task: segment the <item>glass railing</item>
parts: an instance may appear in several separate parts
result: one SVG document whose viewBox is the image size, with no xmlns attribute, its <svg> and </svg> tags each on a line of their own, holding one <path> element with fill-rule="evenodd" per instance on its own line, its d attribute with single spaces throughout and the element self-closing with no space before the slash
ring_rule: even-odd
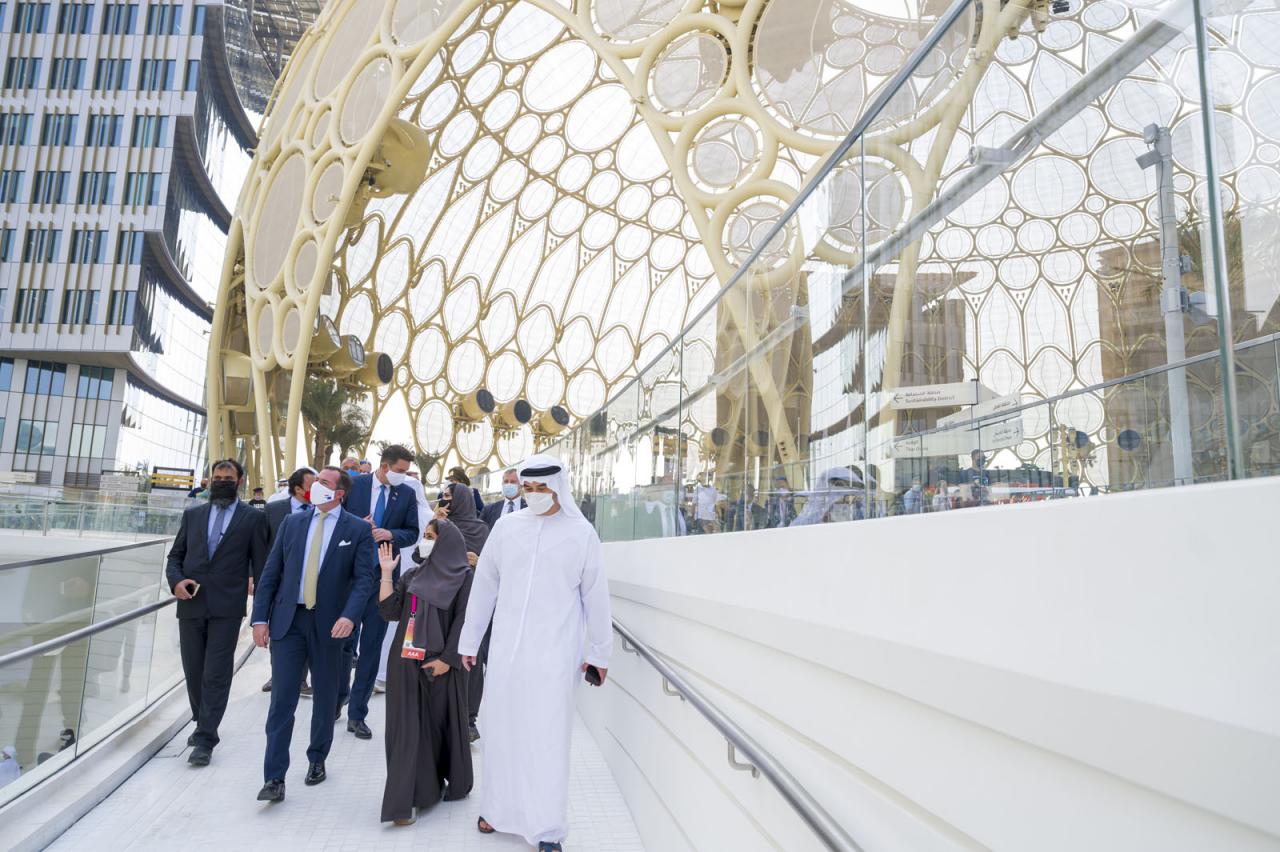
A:
<svg viewBox="0 0 1280 852">
<path fill-rule="evenodd" d="M 19 495 L 0 497 L 0 532 L 39 535 L 62 535 L 115 538 L 128 540 L 175 535 L 184 509 L 165 506 L 150 506 L 142 503 L 88 502 L 39 498 Z M 0 563 L 6 561 L 0 554 Z"/>
<path fill-rule="evenodd" d="M 173 601 L 162 581 L 167 540 L 119 546 L 89 553 L 48 558 L 0 566 L 0 751 L 0 806 L 42 781 L 109 736 L 173 689 L 182 679 L 176 619 L 160 602 Z M 57 641 L 77 631 L 93 634 L 43 653 L 23 655 L 34 646 Z M 162 607 L 97 632 L 91 628 L 149 605 Z"/>
<path fill-rule="evenodd" d="M 570 463 L 581 505 L 606 541 L 821 523 L 1082 496 L 1272 474 L 1280 472 L 1280 265 L 1273 257 L 1280 227 L 1280 126 L 1270 114 L 1271 92 L 1280 93 L 1280 66 L 1265 45 L 1280 41 L 1280 19 L 1254 3 L 1166 0 L 977 4 L 960 0 L 919 39 L 920 22 L 851 27 L 865 52 L 887 39 L 916 49 L 895 76 L 869 87 L 867 114 L 798 194 L 772 183 L 722 213 L 735 272 L 718 295 L 636 379 L 553 448 Z"/>
</svg>

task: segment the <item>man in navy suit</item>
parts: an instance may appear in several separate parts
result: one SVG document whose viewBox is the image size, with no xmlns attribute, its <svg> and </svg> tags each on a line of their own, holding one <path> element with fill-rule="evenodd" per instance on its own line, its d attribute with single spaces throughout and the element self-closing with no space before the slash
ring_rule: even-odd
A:
<svg viewBox="0 0 1280 852">
<path fill-rule="evenodd" d="M 365 519 L 377 544 L 390 542 L 395 552 L 415 545 L 419 535 L 415 491 L 404 482 L 414 455 L 403 445 L 389 445 L 383 450 L 378 468 L 371 474 L 355 478 L 345 501 L 346 512 Z M 374 589 L 370 589 L 355 635 L 348 640 L 344 653 L 344 665 L 340 672 L 339 711 L 344 698 L 349 697 L 347 730 L 362 739 L 372 739 L 372 733 L 366 723 L 369 702 L 374 690 L 382 644 L 388 625 L 379 613 Z M 354 682 L 350 676 L 350 662 L 352 654 L 356 656 Z"/>
<path fill-rule="evenodd" d="M 337 706 L 338 669 L 342 644 L 350 635 L 376 585 L 378 560 L 371 530 L 367 522 L 342 510 L 341 501 L 351 487 L 351 478 L 336 467 L 324 467 L 309 490 L 313 510 L 292 514 L 281 523 L 256 590 L 252 618 L 254 641 L 260 648 L 270 645 L 273 687 L 266 725 L 267 744 L 264 765 L 265 784 L 258 796 L 258 801 L 283 801 L 290 746 L 303 668 L 310 663 L 314 698 L 306 784 L 311 786 L 326 780 L 325 760 L 330 749 Z"/>
</svg>

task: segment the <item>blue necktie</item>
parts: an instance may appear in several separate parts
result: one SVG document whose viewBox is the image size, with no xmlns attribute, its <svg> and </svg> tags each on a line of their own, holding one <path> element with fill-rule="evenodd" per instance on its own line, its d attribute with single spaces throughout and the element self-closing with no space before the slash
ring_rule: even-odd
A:
<svg viewBox="0 0 1280 852">
<path fill-rule="evenodd" d="M 379 495 L 373 513 L 374 525 L 380 527 L 385 509 L 386 497 L 386 486 L 379 486 Z"/>
<path fill-rule="evenodd" d="M 208 539 L 208 551 L 211 556 L 214 553 L 218 545 L 223 534 L 225 515 L 229 507 L 219 507 L 215 515 L 213 526 Z"/>
</svg>

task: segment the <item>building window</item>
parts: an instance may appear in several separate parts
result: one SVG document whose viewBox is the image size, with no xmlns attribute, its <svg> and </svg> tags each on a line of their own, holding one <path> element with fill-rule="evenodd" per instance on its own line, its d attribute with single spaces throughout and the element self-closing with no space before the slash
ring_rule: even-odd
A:
<svg viewBox="0 0 1280 852">
<path fill-rule="evenodd" d="M 102 263 L 105 259 L 106 253 L 107 231 L 103 230 L 83 229 L 73 229 L 71 236 L 70 254 L 69 252 L 68 263 L 91 264 Z"/>
<path fill-rule="evenodd" d="M 85 62 L 84 58 L 54 58 L 51 62 L 48 84 L 48 90 L 78 89 L 82 88 Z"/>
<path fill-rule="evenodd" d="M 119 264 L 133 265 L 141 262 L 142 252 L 144 241 L 144 232 L 131 230 L 121 230 L 118 239 L 115 261 Z"/>
<path fill-rule="evenodd" d="M 137 91 L 167 91 L 173 89 L 176 64 L 175 60 L 159 59 L 143 59 L 141 63 L 137 86 Z"/>
<path fill-rule="evenodd" d="M 51 263 L 56 261 L 60 244 L 61 230 L 52 228 L 28 227 L 23 248 L 23 262 L 46 262 Z"/>
<path fill-rule="evenodd" d="M 198 83 L 199 67 L 199 60 L 193 59 L 187 62 L 185 85 L 185 91 L 195 91 Z"/>
<path fill-rule="evenodd" d="M 28 89 L 36 86 L 40 75 L 41 59 L 37 57 L 9 57 L 6 62 L 4 80 L 4 89 Z"/>
<path fill-rule="evenodd" d="M 115 146 L 120 145 L 121 131 L 123 119 L 122 115 L 109 113 L 96 113 L 88 116 L 84 145 L 88 147 Z"/>
<path fill-rule="evenodd" d="M 132 147 L 160 147 L 165 144 L 168 124 L 168 116 L 148 115 L 134 115 L 131 143 Z"/>
<path fill-rule="evenodd" d="M 11 259 L 15 233 L 15 229 L 11 227 L 0 229 L 0 262 L 6 262 Z M 6 291 L 0 290 L 0 308 L 2 308 L 3 302 L 3 296 Z"/>
<path fill-rule="evenodd" d="M 145 31 L 147 35 L 175 35 L 180 33 L 181 17 L 181 6 L 172 4 L 157 4 L 148 7 Z"/>
<path fill-rule="evenodd" d="M 131 172 L 126 174 L 126 178 L 124 186 L 124 196 L 121 203 L 126 205 L 145 206 L 154 205 L 159 203 L 160 173 L 152 172 Z"/>
<path fill-rule="evenodd" d="M 112 398 L 114 369 L 109 367 L 82 366 L 80 370 L 76 396 L 82 399 L 93 399 L 108 400 Z"/>
<path fill-rule="evenodd" d="M 0 174 L 0 203 L 16 203 L 19 193 L 23 175 L 21 170 L 2 170 Z"/>
<path fill-rule="evenodd" d="M 59 204 L 64 202 L 66 186 L 69 173 L 65 171 L 38 171 L 34 173 L 33 185 L 30 200 L 30 204 Z"/>
<path fill-rule="evenodd" d="M 74 144 L 76 124 L 78 118 L 77 114 L 49 112 L 44 115 L 41 128 L 40 139 L 40 144 L 48 146 L 68 146 Z"/>
<path fill-rule="evenodd" d="M 87 34 L 90 30 L 92 25 L 93 3 L 63 3 L 59 9 L 57 24 L 57 33 L 64 33 Z"/>
<path fill-rule="evenodd" d="M 18 424 L 16 452 L 40 455 L 54 455 L 56 450 L 58 423 L 54 421 L 21 419 Z"/>
<path fill-rule="evenodd" d="M 204 34 L 206 11 L 206 6 L 202 5 L 195 5 L 193 13 L 192 35 L 200 36 Z"/>
<path fill-rule="evenodd" d="M 104 7 L 103 22 L 101 30 L 102 34 L 120 35 L 134 33 L 138 8 L 137 4 L 107 3 Z"/>
<path fill-rule="evenodd" d="M 91 289 L 71 289 L 64 291 L 60 319 L 60 323 L 64 325 L 80 325 L 93 324 L 98 292 Z"/>
<path fill-rule="evenodd" d="M 94 78 L 94 89 L 99 91 L 122 90 L 127 87 L 130 70 L 130 59 L 104 58 L 97 61 Z"/>
<path fill-rule="evenodd" d="M 80 177 L 77 195 L 77 203 L 83 205 L 102 205 L 111 204 L 114 193 L 114 185 L 115 173 L 109 171 L 95 172 L 83 172 Z"/>
<path fill-rule="evenodd" d="M 71 428 L 70 443 L 66 453 L 70 456 L 87 457 L 102 457 L 104 453 L 107 426 L 103 425 L 86 423 L 74 423 Z"/>
<path fill-rule="evenodd" d="M 134 321 L 134 313 L 136 301 L 136 291 L 113 291 L 109 296 L 107 315 L 105 324 L 119 326 L 132 325 Z"/>
<path fill-rule="evenodd" d="M 13 323 L 26 324 L 38 324 L 44 322 L 51 293 L 50 289 L 29 288 L 17 290 L 13 318 Z"/>
<path fill-rule="evenodd" d="M 50 7 L 49 3 L 24 3 L 16 3 L 13 24 L 13 31 L 21 33 L 45 33 Z"/>
<path fill-rule="evenodd" d="M 27 145 L 30 120 L 33 114 L 24 112 L 5 112 L 0 114 L 0 145 Z"/>
<path fill-rule="evenodd" d="M 26 375 L 25 393 L 62 396 L 65 385 L 66 365 L 45 361 L 34 361 L 28 361 Z"/>
<path fill-rule="evenodd" d="M 7 391 L 11 388 L 14 362 L 12 358 L 0 358 L 0 391 Z"/>
</svg>

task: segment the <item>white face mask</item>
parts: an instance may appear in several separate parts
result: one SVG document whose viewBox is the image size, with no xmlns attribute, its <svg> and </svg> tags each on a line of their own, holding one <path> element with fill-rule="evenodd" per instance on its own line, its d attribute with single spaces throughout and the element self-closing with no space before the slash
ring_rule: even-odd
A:
<svg viewBox="0 0 1280 852">
<path fill-rule="evenodd" d="M 435 540 L 423 538 L 418 544 L 418 554 L 421 559 L 427 559 L 435 546 Z"/>
<path fill-rule="evenodd" d="M 317 481 L 312 484 L 308 497 L 311 504 L 318 506 L 326 504 L 332 501 L 336 498 L 336 493 L 328 488 L 320 482 Z"/>
<path fill-rule="evenodd" d="M 524 496 L 528 506 L 536 515 L 543 515 L 550 511 L 554 506 L 554 496 L 553 492 L 527 492 Z"/>
<path fill-rule="evenodd" d="M 407 478 L 407 474 L 389 470 L 385 475 L 387 483 L 393 487 L 397 487 L 403 484 Z"/>
</svg>

